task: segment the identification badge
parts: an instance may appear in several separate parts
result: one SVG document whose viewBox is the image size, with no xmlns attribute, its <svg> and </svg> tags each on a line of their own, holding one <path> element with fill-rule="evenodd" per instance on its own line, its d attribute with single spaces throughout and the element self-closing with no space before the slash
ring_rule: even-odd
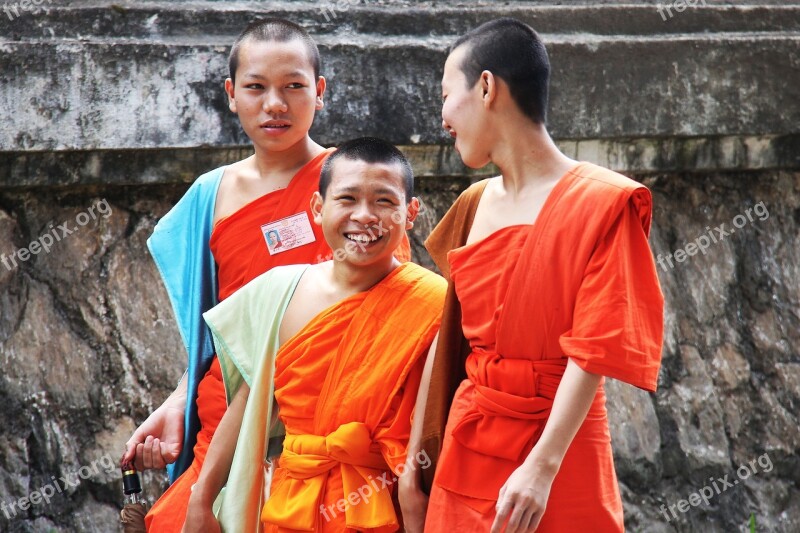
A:
<svg viewBox="0 0 800 533">
<path fill-rule="evenodd" d="M 274 255 L 314 242 L 316 240 L 307 212 L 301 212 L 282 219 L 262 225 L 261 230 L 266 242 L 269 254 Z"/>
</svg>

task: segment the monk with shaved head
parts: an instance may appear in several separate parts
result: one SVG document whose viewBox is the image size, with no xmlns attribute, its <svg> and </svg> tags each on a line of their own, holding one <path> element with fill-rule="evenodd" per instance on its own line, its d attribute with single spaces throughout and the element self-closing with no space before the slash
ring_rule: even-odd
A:
<svg viewBox="0 0 800 533">
<path fill-rule="evenodd" d="M 662 343 L 663 300 L 648 240 L 652 209 L 651 193 L 643 185 L 602 167 L 570 159 L 558 150 L 546 128 L 550 64 L 544 44 L 531 26 L 511 18 L 485 23 L 456 41 L 447 58 L 442 79 L 442 126 L 455 140 L 455 147 L 466 165 L 476 169 L 493 162 L 502 174 L 475 184 L 462 194 L 425 243 L 450 286 L 435 355 L 427 362 L 408 454 L 423 450 L 438 461 L 432 481 L 427 470 L 401 479 L 400 498 L 408 531 L 445 532 L 514 532 L 623 531 L 622 505 L 614 469 L 603 387 L 604 377 L 619 379 L 651 392 L 656 390 Z"/>
<path fill-rule="evenodd" d="M 184 533 L 313 531 L 320 532 L 368 531 L 389 533 L 400 529 L 403 522 L 393 502 L 399 476 L 422 466 L 406 455 L 413 411 L 426 356 L 438 330 L 446 284 L 440 276 L 412 263 L 402 264 L 392 255 L 419 212 L 419 202 L 413 195 L 413 177 L 409 163 L 397 148 L 379 139 L 363 138 L 344 143 L 326 162 L 321 172 L 319 189 L 311 203 L 314 219 L 334 253 L 334 260 L 318 264 L 278 267 L 259 277 L 206 314 L 221 362 L 230 406 L 218 427 L 191 498 Z M 267 438 L 276 412 L 287 433 L 269 493 L 265 494 L 263 466 L 267 453 Z"/>
</svg>

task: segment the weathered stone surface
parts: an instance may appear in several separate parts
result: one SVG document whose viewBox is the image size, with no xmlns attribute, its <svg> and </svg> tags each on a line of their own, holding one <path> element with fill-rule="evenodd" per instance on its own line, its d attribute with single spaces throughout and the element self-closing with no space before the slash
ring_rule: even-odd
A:
<svg viewBox="0 0 800 533">
<path fill-rule="evenodd" d="M 84 190 L 84 196 L 46 193 L 18 196 L 9 201 L 16 207 L 1 214 L 2 247 L 11 254 L 65 223 L 70 231 L 50 248 L 6 271 L 0 283 L 4 334 L 0 341 L 0 360 L 6 369 L 0 379 L 0 396 L 8 410 L 0 453 L 0 501 L 9 504 L 62 476 L 76 474 L 83 467 L 102 459 L 103 468 L 74 487 L 66 487 L 48 503 L 0 516 L 0 523 L 14 531 L 36 531 L 51 521 L 58 531 L 114 531 L 121 494 L 117 461 L 134 427 L 171 391 L 185 367 L 184 347 L 176 330 L 169 303 L 144 244 L 156 221 L 177 198 L 163 192 L 138 200 L 125 191 L 117 194 L 130 200 L 107 200 L 101 213 L 96 206 L 105 199 Z M 145 487 L 151 500 L 164 489 L 164 476 L 145 475 Z M 89 215 L 94 205 L 95 220 Z"/>
<path fill-rule="evenodd" d="M 730 531 L 746 524 L 751 512 L 756 515 L 759 529 L 781 531 L 797 529 L 797 512 L 789 499 L 799 497 L 796 483 L 798 467 L 797 352 L 800 321 L 796 273 L 800 247 L 796 240 L 800 193 L 800 175 L 777 173 L 765 175 L 714 175 L 699 183 L 675 176 L 647 180 L 655 195 L 654 233 L 651 241 L 656 258 L 672 254 L 724 222 L 734 232 L 680 263 L 673 259 L 673 268 L 664 260 L 659 268 L 666 299 L 664 362 L 655 406 L 661 433 L 661 478 L 643 493 L 626 500 L 629 527 L 650 531 L 654 521 L 667 522 L 659 507 L 672 505 L 726 475 L 741 482 L 713 497 L 710 506 L 691 507 L 668 522 L 681 531 Z M 758 472 L 740 480 L 736 470 L 764 456 L 775 468 L 764 469 L 757 461 Z M 734 219 L 762 201 L 765 208 L 751 220 Z M 631 477 L 619 477 L 632 490 Z M 609 405 L 615 401 L 609 393 Z"/>
<path fill-rule="evenodd" d="M 757 218 L 707 250 L 666 269 L 659 267 L 667 302 L 664 359 L 659 391 L 653 396 L 610 380 L 607 386 L 609 413 L 617 467 L 624 494 L 628 527 L 638 531 L 696 531 L 702 524 L 712 531 L 728 531 L 745 523 L 752 511 L 764 527 L 783 530 L 800 524 L 794 499 L 798 498 L 800 371 L 797 364 L 798 314 L 796 217 L 800 192 L 800 175 L 788 173 L 717 175 L 699 184 L 689 177 L 676 175 L 647 178 L 655 194 L 653 250 L 664 258 L 698 237 L 763 200 L 770 216 Z M 70 472 L 107 451 L 117 454 L 135 424 L 165 397 L 183 369 L 183 351 L 166 298 L 143 243 L 157 219 L 167 211 L 183 190 L 156 186 L 111 194 L 96 189 L 63 197 L 47 192 L 6 192 L 0 196 L 0 205 L 7 206 L 0 227 L 11 233 L 15 247 L 31 241 L 52 221 L 70 220 L 101 198 L 108 198 L 114 214 L 66 238 L 47 256 L 38 256 L 5 278 L 3 298 L 23 300 L 22 313 L 1 347 L 6 373 L 0 380 L 0 396 L 16 407 L 0 450 L 0 497 L 5 501 L 22 496 L 53 474 Z M 411 236 L 419 262 L 432 266 L 419 244 L 471 178 L 423 178 L 417 187 L 426 207 Z M 70 513 L 77 509 L 98 509 L 95 502 L 115 509 L 114 497 L 96 500 L 103 491 L 116 495 L 118 480 L 103 476 L 31 516 L 47 519 L 62 528 L 84 528 Z M 751 475 L 746 481 L 667 521 L 659 507 L 674 505 L 726 473 L 732 481 L 738 468 L 767 454 L 775 468 Z M 149 476 L 148 492 L 157 495 L 164 480 Z M 34 527 L 32 521 L 14 520 L 13 527 Z M 79 269 L 56 260 L 64 256 Z"/>
<path fill-rule="evenodd" d="M 609 379 L 606 385 L 608 417 L 618 477 L 625 479 L 632 488 L 643 489 L 657 482 L 661 475 L 660 467 L 661 437 L 657 417 L 652 398 L 646 392 L 621 383 L 615 380 Z"/>
<path fill-rule="evenodd" d="M 205 147 L 189 149 L 154 149 L 137 151 L 125 150 L 37 152 L 0 152 L 0 188 L 56 187 L 80 185 L 140 185 L 189 183 L 209 170 L 246 157 L 252 153 L 252 148 Z M 637 139 L 561 140 L 556 143 L 569 156 L 578 160 L 591 161 L 623 173 L 688 172 L 795 169 L 800 167 L 800 135 L 789 134 L 777 136 L 728 136 L 708 138 L 678 137 Z M 445 176 L 466 176 L 480 178 L 497 175 L 497 169 L 491 165 L 481 169 L 470 169 L 464 166 L 452 144 L 442 145 L 400 145 L 412 163 L 416 177 L 423 179 Z"/>
<path fill-rule="evenodd" d="M 554 60 L 550 125 L 555 136 L 563 139 L 652 138 L 667 136 L 772 135 L 793 133 L 800 116 L 800 86 L 795 82 L 800 69 L 799 6 L 746 7 L 714 5 L 680 14 L 665 22 L 653 6 L 589 6 L 557 7 L 517 2 L 503 7 L 490 3 L 449 7 L 425 2 L 409 12 L 361 2 L 327 22 L 319 2 L 283 3 L 268 9 L 254 4 L 235 4 L 223 10 L 217 2 L 194 2 L 190 8 L 177 3 L 108 2 L 53 6 L 39 13 L 25 12 L 13 20 L 0 16 L 0 67 L 9 81 L 0 88 L 0 109 L 8 109 L 0 135 L 0 151 L 80 150 L 243 145 L 247 140 L 226 105 L 221 85 L 226 75 L 226 49 L 241 27 L 256 15 L 285 14 L 305 24 L 320 41 L 330 87 L 326 109 L 319 114 L 314 132 L 327 145 L 361 134 L 380 135 L 400 144 L 440 144 L 447 139 L 439 124 L 441 71 L 448 44 L 469 27 L 500 15 L 515 15 L 541 28 Z M 43 37 L 37 26 L 51 30 Z"/>
</svg>

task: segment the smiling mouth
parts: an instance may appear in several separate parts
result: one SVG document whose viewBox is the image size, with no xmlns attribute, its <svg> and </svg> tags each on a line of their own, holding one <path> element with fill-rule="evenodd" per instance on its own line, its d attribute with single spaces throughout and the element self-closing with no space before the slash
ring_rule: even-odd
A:
<svg viewBox="0 0 800 533">
<path fill-rule="evenodd" d="M 378 236 L 372 236 L 365 234 L 347 233 L 343 235 L 349 240 L 358 244 L 363 245 L 369 245 L 374 243 L 382 239 L 383 237 L 382 235 Z"/>
</svg>

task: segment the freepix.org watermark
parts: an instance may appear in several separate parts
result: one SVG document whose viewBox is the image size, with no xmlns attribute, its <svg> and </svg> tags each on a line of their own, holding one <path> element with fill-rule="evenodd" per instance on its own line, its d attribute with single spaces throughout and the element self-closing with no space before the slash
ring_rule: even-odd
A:
<svg viewBox="0 0 800 533">
<path fill-rule="evenodd" d="M 0 261 L 9 271 L 18 266 L 18 261 L 23 262 L 40 253 L 49 253 L 53 245 L 69 235 L 73 234 L 93 220 L 98 220 L 98 214 L 106 218 L 112 215 L 112 209 L 105 198 L 92 205 L 89 209 L 78 214 L 75 218 L 78 227 L 69 228 L 69 221 L 57 226 L 50 224 L 47 232 L 43 234 L 35 240 L 30 242 L 28 246 L 18 249 L 8 257 L 4 254 L 0 254 Z"/>
<path fill-rule="evenodd" d="M 40 487 L 26 496 L 15 500 L 0 503 L 0 509 L 8 520 L 16 517 L 18 513 L 23 513 L 35 505 L 49 504 L 53 497 L 67 490 L 78 487 L 83 480 L 99 475 L 101 465 L 105 473 L 110 474 L 114 472 L 118 472 L 116 463 L 111 455 L 107 454 L 95 460 L 89 465 L 81 466 L 78 470 L 67 473 L 61 477 L 51 476 L 51 482 Z"/>
<path fill-rule="evenodd" d="M 33 14 L 38 14 L 43 3 L 52 4 L 53 0 L 22 0 L 17 3 L 7 3 L 3 5 L 2 9 L 11 21 L 20 16 L 20 12 L 30 12 Z"/>
<path fill-rule="evenodd" d="M 759 473 L 759 466 L 761 472 L 768 473 L 773 469 L 773 464 L 768 454 L 764 454 L 746 464 L 742 464 L 736 471 L 736 475 L 738 479 L 729 480 L 729 473 L 721 478 L 708 478 L 712 483 L 703 487 L 696 492 L 689 494 L 688 498 L 679 500 L 676 504 L 672 504 L 668 506 L 665 504 L 661 505 L 660 510 L 667 522 L 678 517 L 676 510 L 681 513 L 686 513 L 693 507 L 697 507 L 702 503 L 706 506 L 710 504 L 711 499 L 725 491 L 736 486 L 742 481 L 747 479 L 752 475 Z M 668 509 L 671 514 L 666 513 Z"/>
<path fill-rule="evenodd" d="M 731 222 L 733 228 L 726 228 L 727 222 L 714 228 L 706 227 L 706 232 L 684 246 L 666 255 L 658 254 L 656 260 L 660 267 L 665 271 L 674 268 L 673 258 L 678 263 L 682 263 L 699 252 L 706 255 L 708 249 L 712 244 L 716 244 L 733 234 L 736 230 L 744 227 L 750 222 L 754 222 L 753 213 L 757 216 L 759 221 L 763 221 L 769 218 L 769 211 L 762 200 L 750 208 L 746 209 L 745 213 L 736 215 Z"/>
<path fill-rule="evenodd" d="M 673 10 L 679 13 L 683 12 L 688 8 L 695 8 L 700 6 L 707 7 L 706 0 L 675 0 L 675 1 L 662 5 L 660 2 L 657 6 L 657 10 L 661 16 L 663 21 L 666 21 L 674 17 Z"/>
<path fill-rule="evenodd" d="M 368 482 L 335 503 L 328 506 L 321 504 L 319 510 L 325 520 L 329 522 L 337 516 L 337 510 L 341 513 L 345 513 L 347 508 L 358 505 L 363 502 L 367 504 L 374 495 L 390 488 L 400 477 L 416 471 L 418 466 L 423 470 L 429 468 L 432 463 L 427 451 L 422 450 L 413 457 L 408 457 L 405 463 L 395 466 L 396 476 L 387 470 L 378 479 L 371 475 L 368 476 Z"/>
<path fill-rule="evenodd" d="M 354 5 L 360 4 L 363 0 L 327 0 L 321 8 L 321 11 L 328 23 L 332 19 L 338 18 L 336 12 L 346 12 Z"/>
</svg>

